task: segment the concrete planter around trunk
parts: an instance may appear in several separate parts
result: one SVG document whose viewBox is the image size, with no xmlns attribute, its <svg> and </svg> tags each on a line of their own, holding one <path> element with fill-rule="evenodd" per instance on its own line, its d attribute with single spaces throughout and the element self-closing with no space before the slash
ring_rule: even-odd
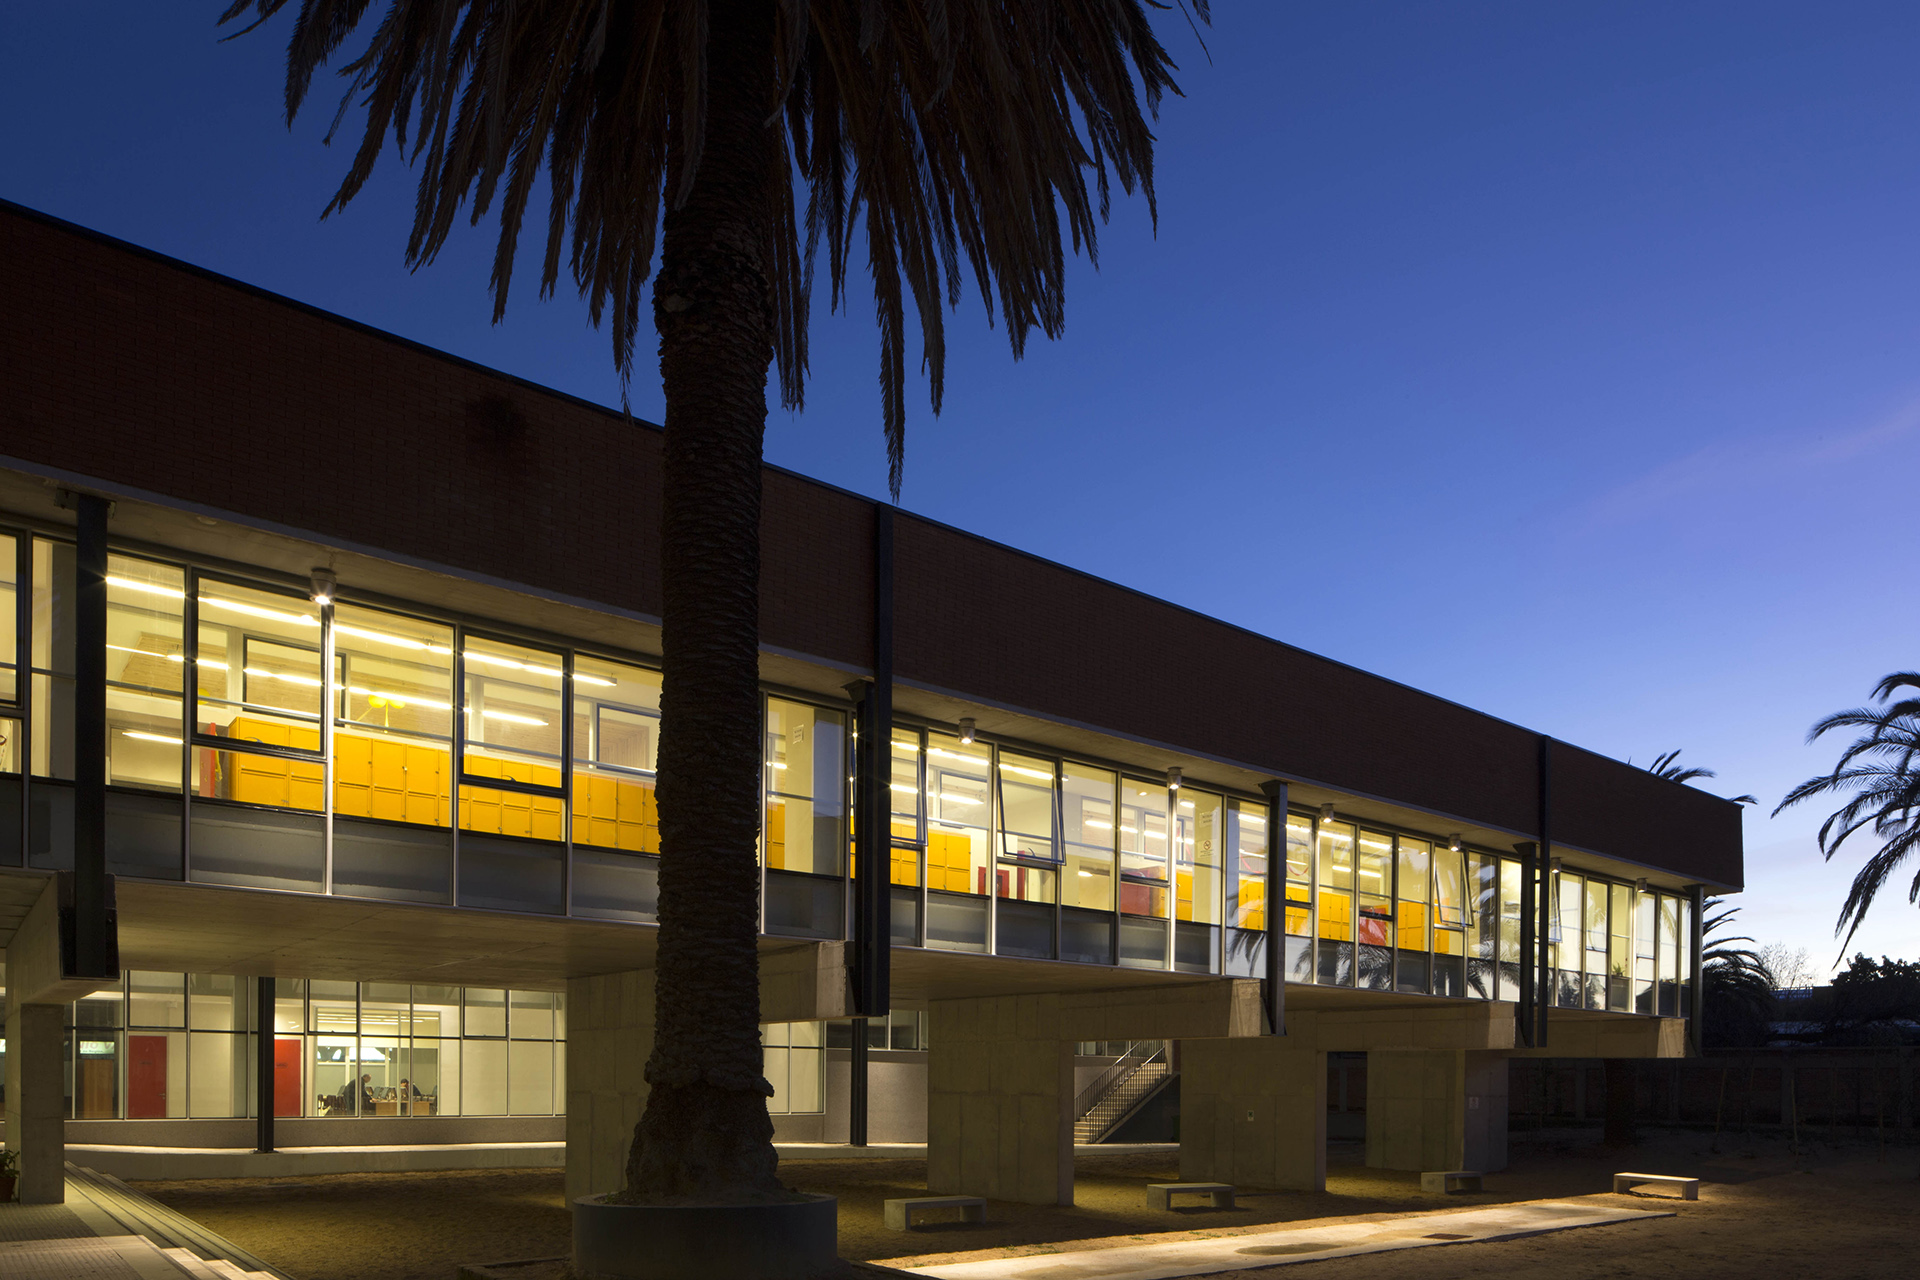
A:
<svg viewBox="0 0 1920 1280">
<path fill-rule="evenodd" d="M 607 1204 L 601 1195 L 573 1200 L 573 1269 L 579 1280 L 807 1280 L 830 1271 L 837 1263 L 837 1201 L 833 1196 L 813 1195 L 792 1203 L 733 1206 L 658 1206 Z"/>
</svg>

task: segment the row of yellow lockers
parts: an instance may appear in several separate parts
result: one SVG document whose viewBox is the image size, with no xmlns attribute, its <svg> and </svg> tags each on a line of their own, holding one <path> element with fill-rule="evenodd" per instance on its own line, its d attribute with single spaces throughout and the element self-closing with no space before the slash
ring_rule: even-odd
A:
<svg viewBox="0 0 1920 1280">
<path fill-rule="evenodd" d="M 402 740 L 337 732 L 334 743 L 334 808 L 341 815 L 442 826 L 448 823 L 453 781 L 450 752 Z M 657 804 L 651 785 L 585 772 L 574 777 L 575 842 L 650 854 L 659 851 Z M 201 793 L 242 802 L 319 811 L 325 782 L 320 764 L 241 752 L 211 752 L 202 765 Z M 563 838 L 564 809 L 560 798 L 468 787 L 461 792 L 460 826 L 467 830 L 558 841 Z M 240 717 L 234 721 L 229 736 L 310 750 L 318 749 L 318 730 Z M 510 773 L 517 780 L 558 787 L 559 769 L 514 763 Z M 492 758 L 476 756 L 465 761 L 469 777 L 504 777 L 509 767 Z"/>
</svg>

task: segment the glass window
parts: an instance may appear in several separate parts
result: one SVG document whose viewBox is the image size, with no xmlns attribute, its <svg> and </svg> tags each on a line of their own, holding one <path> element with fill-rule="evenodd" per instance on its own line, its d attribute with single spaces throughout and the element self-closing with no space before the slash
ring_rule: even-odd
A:
<svg viewBox="0 0 1920 1280">
<path fill-rule="evenodd" d="M 508 1060 L 509 1082 L 509 1113 L 515 1115 L 550 1115 L 556 1112 L 555 1044 L 548 1040 L 516 1040 L 509 1047 Z"/>
<path fill-rule="evenodd" d="M 1224 800 L 1221 796 L 1184 787 L 1177 793 L 1175 889 L 1176 919 L 1212 925 L 1220 924 L 1223 896 Z"/>
<path fill-rule="evenodd" d="M 412 1030 L 416 1037 L 442 1038 L 457 1037 L 461 1034 L 461 993 L 458 987 L 434 985 L 416 985 L 411 988 Z"/>
<path fill-rule="evenodd" d="M 1319 824 L 1318 839 L 1320 937 L 1324 940 L 1353 941 L 1354 828 L 1347 824 L 1323 821 Z"/>
<path fill-rule="evenodd" d="M 1062 830 L 1065 862 L 1062 904 L 1090 910 L 1111 911 L 1114 907 L 1115 811 L 1115 774 L 1068 762 L 1062 769 Z"/>
<path fill-rule="evenodd" d="M 1231 876 L 1234 888 L 1229 904 L 1229 923 L 1235 928 L 1256 932 L 1264 931 L 1266 910 L 1266 878 L 1269 867 L 1267 834 L 1268 820 L 1263 806 L 1236 800 L 1230 806 L 1234 836 Z"/>
<path fill-rule="evenodd" d="M 1391 908 L 1393 884 L 1393 837 L 1363 830 L 1359 833 L 1356 878 L 1359 900 L 1359 938 L 1363 944 L 1381 946 L 1390 945 Z"/>
<path fill-rule="evenodd" d="M 20 601 L 18 591 L 18 567 L 19 541 L 12 535 L 0 534 L 0 702 L 17 702 L 19 691 L 17 636 Z"/>
<path fill-rule="evenodd" d="M 1055 867 L 1033 865 L 1058 861 L 1053 834 L 1053 762 L 1001 750 L 998 754 L 997 773 L 1000 797 L 1001 863 L 996 872 L 996 893 L 1002 898 L 1049 905 L 1055 901 L 1058 877 Z M 1028 952 L 1051 957 L 1050 926 L 1043 937 L 1032 932 L 1038 921 L 1024 921 L 1026 928 L 1017 942 Z M 1009 919 L 1003 916 L 1003 941 L 1007 941 Z"/>
<path fill-rule="evenodd" d="M 1481 999 L 1493 999 L 1496 993 L 1495 965 L 1500 917 L 1499 892 L 1499 860 L 1489 855 L 1468 852 L 1465 857 L 1468 900 L 1465 941 L 1468 958 L 1468 995 Z"/>
<path fill-rule="evenodd" d="M 334 743 L 334 810 L 341 815 L 440 827 L 451 824 L 452 628 L 353 605 L 339 604 L 334 609 L 334 644 L 338 683 Z"/>
<path fill-rule="evenodd" d="M 1423 952 L 1429 950 L 1429 865 L 1433 858 L 1432 846 L 1428 842 L 1402 836 L 1397 841 L 1395 945 L 1404 950 Z M 1431 894 L 1437 906 L 1439 895 L 1437 881 Z M 1443 877 L 1445 872 L 1436 866 L 1436 874 Z M 1446 949 L 1436 940 L 1436 949 Z"/>
<path fill-rule="evenodd" d="M 765 864 L 772 869 L 836 876 L 842 874 L 842 859 L 846 844 L 845 781 L 847 769 L 845 716 L 839 712 L 771 697 L 767 702 L 765 774 L 768 795 L 765 834 Z"/>
<path fill-rule="evenodd" d="M 1354 981 L 1355 904 L 1355 830 L 1352 825 L 1324 820 L 1317 824 L 1317 858 L 1319 883 L 1317 891 L 1316 914 L 1319 935 L 1315 980 L 1323 985 L 1352 986 Z"/>
<path fill-rule="evenodd" d="M 1678 1014 L 1677 987 L 1679 958 L 1678 947 L 1679 900 L 1669 895 L 1660 895 L 1658 899 L 1659 907 L 1658 973 L 1659 979 L 1659 1013 L 1663 1016 L 1674 1016 Z"/>
<path fill-rule="evenodd" d="M 251 1038 L 243 1034 L 193 1031 L 189 1036 L 189 1070 L 190 1090 L 189 1113 L 192 1117 L 221 1118 L 244 1117 L 248 1112 L 248 1085 L 250 1065 L 247 1054 Z"/>
<path fill-rule="evenodd" d="M 891 839 L 892 843 L 891 884 L 917 887 L 921 882 L 919 847 L 922 838 L 920 828 L 922 789 L 920 774 L 921 749 L 918 730 L 896 725 L 892 730 L 889 794 Z"/>
<path fill-rule="evenodd" d="M 32 668 L 32 771 L 35 776 L 68 779 L 73 778 L 73 674 L 75 613 L 75 566 L 73 545 L 35 537 L 32 546 L 31 664 Z"/>
<path fill-rule="evenodd" d="M 551 1040 L 554 1035 L 553 994 L 545 992 L 514 990 L 509 993 L 510 1007 L 509 1033 L 516 1039 L 538 1039 Z"/>
<path fill-rule="evenodd" d="M 1359 985 L 1370 989 L 1389 990 L 1394 984 L 1392 952 L 1393 837 L 1363 830 L 1358 834 L 1356 867 L 1358 953 L 1357 968 Z"/>
<path fill-rule="evenodd" d="M 1574 873 L 1562 871 L 1553 878 L 1558 905 L 1553 914 L 1554 927 L 1552 936 L 1550 965 L 1558 974 L 1558 988 L 1554 1002 L 1561 1007 L 1581 1008 L 1584 1003 L 1583 984 L 1581 980 L 1584 927 L 1584 879 Z"/>
<path fill-rule="evenodd" d="M 1002 750 L 999 754 L 998 769 L 1003 856 L 1057 861 L 1053 825 L 1054 769 L 1051 761 L 1025 756 Z"/>
<path fill-rule="evenodd" d="M 191 1029 L 195 1031 L 247 1031 L 250 1025 L 246 983 L 230 974 L 191 974 L 188 981 L 189 1015 Z"/>
<path fill-rule="evenodd" d="M 465 988 L 465 1017 L 464 1034 L 469 1037 L 504 1037 L 507 1033 L 506 1008 L 506 991 L 499 989 L 470 988 Z"/>
<path fill-rule="evenodd" d="M 774 1092 L 767 1105 L 769 1112 L 779 1114 L 820 1112 L 823 1108 L 822 1074 L 823 1036 L 821 1024 L 816 1022 L 767 1024 L 762 1027 L 763 1069 Z M 885 1026 L 884 1019 L 869 1023 L 870 1036 L 874 1026 Z"/>
<path fill-rule="evenodd" d="M 508 1070 L 508 1042 L 504 1040 L 478 1040 L 468 1039 L 461 1045 L 461 1113 L 467 1115 L 503 1115 L 508 1113 L 509 1103 Z"/>
<path fill-rule="evenodd" d="M 1618 1011 L 1630 1009 L 1633 941 L 1633 887 L 1623 884 L 1612 884 L 1610 888 L 1610 928 L 1607 967 L 1608 989 L 1607 1008 Z"/>
<path fill-rule="evenodd" d="M 181 787 L 185 653 L 184 609 L 185 576 L 179 569 L 127 557 L 110 556 L 107 581 L 107 674 L 108 780 L 114 784 L 177 790 Z"/>
<path fill-rule="evenodd" d="M 1518 1000 L 1521 954 L 1521 923 L 1526 894 L 1524 865 L 1517 860 L 1503 859 L 1500 864 L 1500 913 L 1498 955 L 1500 970 L 1500 999 Z"/>
<path fill-rule="evenodd" d="M 145 1027 L 184 1028 L 186 1024 L 185 974 L 166 972 L 132 971 L 128 974 L 128 1019 L 131 1026 Z"/>
<path fill-rule="evenodd" d="M 1127 914 L 1165 918 L 1168 909 L 1169 859 L 1169 832 L 1168 789 L 1163 782 L 1147 782 L 1123 777 L 1120 782 L 1119 852 L 1122 881 L 1120 889 L 1120 911 Z"/>
<path fill-rule="evenodd" d="M 17 775 L 21 769 L 20 751 L 22 743 L 20 721 L 0 718 L 0 773 Z M 6 837 L 0 837 L 0 851 L 6 848 Z M 0 857 L 8 856 L 0 852 Z"/>
<path fill-rule="evenodd" d="M 405 1113 L 418 1116 L 460 1114 L 461 1041 L 457 1039 L 417 1037 L 411 1043 L 410 1071 L 401 1093 Z"/>
<path fill-rule="evenodd" d="M 563 744 L 562 659 L 557 653 L 485 638 L 467 637 L 462 646 L 463 678 L 462 720 L 467 756 L 464 768 L 471 775 L 558 788 L 558 768 Z"/>
<path fill-rule="evenodd" d="M 574 664 L 573 839 L 577 844 L 655 855 L 659 852 L 658 814 L 654 790 L 660 719 L 660 678 L 657 672 L 594 658 L 577 657 Z"/>
<path fill-rule="evenodd" d="M 198 647 L 195 661 L 198 690 L 196 731 L 200 734 L 317 752 L 323 692 L 321 677 L 321 628 L 318 606 L 298 595 L 202 579 L 197 587 Z"/>
<path fill-rule="evenodd" d="M 69 676 L 74 673 L 75 613 L 75 550 L 72 544 L 35 537 L 32 547 L 32 575 L 31 664 L 34 669 Z"/>
<path fill-rule="evenodd" d="M 989 806 L 989 749 L 981 744 L 963 745 L 956 736 L 929 732 L 926 765 L 927 848 L 926 857 L 928 888 L 947 892 L 986 894 Z"/>
</svg>

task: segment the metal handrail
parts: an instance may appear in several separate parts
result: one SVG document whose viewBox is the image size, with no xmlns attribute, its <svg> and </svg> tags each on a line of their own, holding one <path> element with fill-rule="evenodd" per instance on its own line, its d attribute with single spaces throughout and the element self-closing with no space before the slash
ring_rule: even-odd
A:
<svg viewBox="0 0 1920 1280">
<path fill-rule="evenodd" d="M 1166 1053 L 1167 1041 L 1145 1041 L 1132 1044 L 1122 1056 L 1076 1096 L 1074 1113 L 1077 1119 L 1085 1117 L 1107 1096 L 1128 1078 L 1140 1069 Z"/>
</svg>

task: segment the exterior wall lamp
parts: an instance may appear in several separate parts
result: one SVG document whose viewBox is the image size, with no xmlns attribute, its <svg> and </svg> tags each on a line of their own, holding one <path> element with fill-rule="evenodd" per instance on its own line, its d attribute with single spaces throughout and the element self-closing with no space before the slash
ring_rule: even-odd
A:
<svg viewBox="0 0 1920 1280">
<path fill-rule="evenodd" d="M 975 742 L 976 734 L 976 727 L 974 718 L 961 718 L 958 723 L 958 735 L 960 743 L 964 745 L 971 745 Z"/>
<path fill-rule="evenodd" d="M 331 605 L 337 590 L 337 576 L 331 568 L 315 567 L 310 572 L 310 597 L 313 602 L 322 606 Z"/>
<path fill-rule="evenodd" d="M 1182 784 L 1182 768 L 1174 767 L 1167 770 L 1167 785 L 1171 791 L 1177 792 Z"/>
<path fill-rule="evenodd" d="M 1334 820 L 1335 806 L 1331 803 L 1326 803 L 1321 806 L 1319 812 L 1319 821 L 1323 823 L 1330 823 Z"/>
<path fill-rule="evenodd" d="M 1455 833 L 1449 836 L 1449 848 L 1451 852 L 1460 852 L 1462 848 L 1462 838 L 1459 833 Z"/>
</svg>

